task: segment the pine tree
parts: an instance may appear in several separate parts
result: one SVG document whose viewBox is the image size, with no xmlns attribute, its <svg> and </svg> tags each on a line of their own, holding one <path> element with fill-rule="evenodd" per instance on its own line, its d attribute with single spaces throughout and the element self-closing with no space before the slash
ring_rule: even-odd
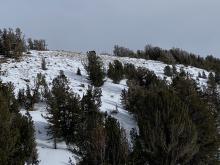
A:
<svg viewBox="0 0 220 165">
<path fill-rule="evenodd" d="M 164 75 L 169 76 L 167 77 L 171 77 L 173 75 L 171 67 L 168 65 L 164 68 Z"/>
<path fill-rule="evenodd" d="M 172 85 L 174 88 L 179 97 L 188 107 L 190 116 L 192 120 L 196 127 L 198 134 L 198 138 L 197 143 L 199 146 L 199 152 L 196 153 L 191 161 L 191 164 L 218 164 L 219 162 L 217 156 L 219 152 L 218 150 L 219 146 L 219 141 L 216 139 L 219 139 L 218 126 L 217 128 L 218 123 L 217 118 L 215 102 L 214 104 L 213 101 L 210 97 L 206 98 L 206 93 L 201 92 L 193 80 L 184 78 L 185 77 L 178 77 L 173 80 L 173 84 Z"/>
<path fill-rule="evenodd" d="M 121 62 L 117 60 L 114 60 L 113 64 L 111 63 L 109 63 L 109 68 L 107 73 L 108 77 L 112 79 L 113 81 L 113 83 L 119 83 L 123 78 L 124 70 L 123 66 Z"/>
<path fill-rule="evenodd" d="M 172 68 L 172 73 L 175 75 L 177 75 L 177 69 L 175 65 L 173 65 Z"/>
<path fill-rule="evenodd" d="M 89 86 L 87 91 L 85 95 L 83 97 L 81 101 L 81 104 L 82 110 L 85 114 L 86 126 L 88 130 L 90 130 L 98 125 L 98 123 L 102 123 L 102 114 L 100 113 L 101 101 L 102 92 L 100 88 L 94 88 L 91 86 Z"/>
<path fill-rule="evenodd" d="M 81 164 L 99 164 L 103 162 L 104 157 L 103 152 L 105 151 L 103 147 L 104 147 L 105 140 L 104 121 L 103 115 L 100 111 L 101 101 L 101 90 L 98 88 L 94 88 L 90 86 L 81 101 L 81 108 L 83 113 L 82 117 L 82 121 L 80 125 L 80 127 L 79 136 L 82 138 L 78 140 L 77 145 L 79 148 L 79 152 L 83 159 L 82 158 Z"/>
<path fill-rule="evenodd" d="M 136 73 L 136 69 L 134 65 L 132 64 L 126 64 L 125 63 L 124 68 L 125 77 L 130 80 L 133 79 Z"/>
<path fill-rule="evenodd" d="M 28 46 L 29 50 L 34 50 L 34 46 L 33 42 L 31 38 L 28 38 L 27 43 L 28 41 Z"/>
<path fill-rule="evenodd" d="M 66 128 L 65 122 L 66 118 L 66 108 L 65 110 L 66 104 L 67 94 L 69 91 L 68 81 L 67 78 L 62 71 L 61 71 L 59 75 L 53 80 L 52 84 L 53 84 L 51 92 L 49 95 L 49 97 L 47 100 L 47 115 L 44 117 L 48 120 L 49 124 L 48 129 L 48 133 L 54 141 L 54 147 L 56 150 L 57 146 L 57 142 L 62 139 L 63 139 L 63 132 L 62 130 Z"/>
<path fill-rule="evenodd" d="M 108 165 L 109 164 L 114 165 L 123 164 L 127 164 L 128 157 L 129 151 L 128 143 L 126 137 L 125 130 L 121 128 L 119 122 L 115 119 L 109 116 L 106 119 L 105 123 L 106 135 L 106 144 L 105 153 L 106 157 L 105 159 Z"/>
<path fill-rule="evenodd" d="M 202 77 L 203 79 L 207 79 L 207 77 L 204 71 L 202 73 Z"/>
<path fill-rule="evenodd" d="M 91 84 L 97 87 L 99 87 L 103 85 L 104 84 L 105 72 L 104 74 L 103 64 L 100 58 L 100 57 L 97 56 L 95 51 L 91 51 L 87 53 L 87 59 L 88 59 L 86 63 L 84 65 L 86 72 L 87 70 L 88 76 L 89 81 L 90 79 Z"/>
<path fill-rule="evenodd" d="M 0 164 L 8 165 L 15 164 L 31 164 L 36 165 L 39 163 L 37 159 L 38 155 L 37 154 L 33 123 L 30 117 L 23 116 L 17 111 L 18 106 L 16 106 L 16 100 L 13 99 L 13 94 L 10 89 L 10 85 L 4 85 L 0 83 L 0 103 L 1 101 L 0 108 L 0 145 Z"/>
<path fill-rule="evenodd" d="M 54 145 L 56 149 L 56 144 L 59 140 L 63 140 L 68 144 L 75 144 L 76 142 L 79 138 L 79 131 L 82 118 L 82 113 L 80 105 L 80 97 L 76 94 L 70 91 L 69 84 L 67 77 L 65 76 L 63 72 L 60 72 L 60 76 L 59 74 L 53 81 L 52 84 L 53 84 L 51 92 L 47 101 L 48 107 L 47 105 L 47 110 L 48 114 L 45 118 L 48 120 L 49 124 L 48 132 L 52 137 L 53 140 L 54 138 Z"/>
<path fill-rule="evenodd" d="M 187 108 L 180 100 L 176 95 L 169 91 L 164 90 L 144 92 L 139 95 L 139 101 L 131 107 L 136 109 L 135 111 L 137 115 L 139 130 L 140 135 L 136 138 L 134 146 L 133 158 L 132 162 L 135 162 L 135 164 L 147 164 L 152 165 L 157 164 L 170 165 L 190 163 L 189 162 L 198 151 L 197 138 L 197 132 L 195 126 L 192 122 L 189 116 Z"/>
<path fill-rule="evenodd" d="M 78 67 L 77 71 L 77 75 L 81 76 L 81 71 Z"/>
<path fill-rule="evenodd" d="M 198 78 L 202 78 L 202 76 L 200 72 L 198 74 Z"/>
<path fill-rule="evenodd" d="M 54 149 L 57 149 L 57 141 L 58 143 L 61 139 L 62 135 L 62 131 L 60 121 L 60 114 L 57 103 L 54 97 L 52 96 L 48 98 L 47 103 L 47 116 L 44 116 L 44 117 L 48 122 L 49 124 L 47 128 L 49 130 L 47 131 L 48 135 L 50 135 L 51 138 L 49 139 L 53 139 L 54 145 Z"/>
<path fill-rule="evenodd" d="M 26 97 L 25 94 L 25 90 L 23 89 L 19 89 L 18 96 L 18 101 L 20 106 L 23 107 L 25 104 Z"/>
</svg>

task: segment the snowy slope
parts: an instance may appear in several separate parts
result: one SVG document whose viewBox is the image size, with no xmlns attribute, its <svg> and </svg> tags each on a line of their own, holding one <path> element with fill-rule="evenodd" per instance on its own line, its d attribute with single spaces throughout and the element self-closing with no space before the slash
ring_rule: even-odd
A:
<svg viewBox="0 0 220 165">
<path fill-rule="evenodd" d="M 15 94 L 17 94 L 19 89 L 26 88 L 26 85 L 34 86 L 34 81 L 38 73 L 45 74 L 47 82 L 51 84 L 52 80 L 58 75 L 60 70 L 63 70 L 69 80 L 71 89 L 75 92 L 82 96 L 89 84 L 86 73 L 82 64 L 86 59 L 86 55 L 72 52 L 56 51 L 41 52 L 33 51 L 29 55 L 25 55 L 19 62 L 11 59 L 1 64 L 1 75 L 0 77 L 3 82 L 12 82 L 15 87 Z M 45 127 L 47 126 L 47 121 L 41 116 L 45 114 L 46 105 L 42 103 L 35 105 L 35 111 L 31 112 L 32 117 L 36 128 L 36 137 L 38 148 L 40 163 L 42 165 L 46 165 L 51 164 L 56 165 L 60 165 L 68 163 L 69 158 L 73 155 L 67 150 L 67 146 L 63 143 L 58 143 L 58 149 L 54 151 L 52 142 L 47 135 Z M 102 105 L 101 109 L 104 113 L 106 110 L 109 114 L 115 108 L 117 104 L 119 113 L 113 116 L 118 119 L 121 124 L 126 130 L 129 138 L 129 133 L 132 128 L 137 127 L 133 116 L 123 109 L 120 103 L 120 95 L 122 89 L 127 88 L 125 79 L 119 84 L 114 84 L 108 78 L 102 88 Z M 123 63 L 131 63 L 138 67 L 144 67 L 155 72 L 155 74 L 161 78 L 164 78 L 163 70 L 166 64 L 157 61 L 129 58 L 120 57 L 120 58 L 112 56 L 102 55 L 101 57 L 107 69 L 108 63 L 116 59 L 117 59 Z M 182 65 L 176 65 L 178 71 L 182 66 L 185 71 L 190 73 L 195 80 L 198 75 L 198 73 L 203 71 L 202 69 L 191 67 L 185 67 Z M 42 57 L 46 58 L 47 70 L 42 70 L 41 65 Z M 206 85 L 206 79 L 199 79 L 199 85 L 201 86 Z M 77 67 L 81 69 L 82 76 L 76 76 Z M 77 160 L 77 156 L 74 156 L 73 161 Z M 167 78 L 168 82 L 171 78 Z M 85 87 L 81 87 L 83 83 Z M 204 72 L 208 75 L 207 71 Z"/>
</svg>

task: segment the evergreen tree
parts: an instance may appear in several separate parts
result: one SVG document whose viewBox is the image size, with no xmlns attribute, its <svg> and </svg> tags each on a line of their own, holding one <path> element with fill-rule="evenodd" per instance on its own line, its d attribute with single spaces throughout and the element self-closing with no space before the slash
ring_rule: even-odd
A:
<svg viewBox="0 0 220 165">
<path fill-rule="evenodd" d="M 165 90 L 158 90 L 142 92 L 138 90 L 137 92 L 139 101 L 133 104 L 131 112 L 132 111 L 136 112 L 139 129 L 139 134 L 136 138 L 134 146 L 134 151 L 132 154 L 132 162 L 135 164 L 159 164 L 168 165 L 185 164 L 190 162 L 194 155 L 198 152 L 197 138 L 197 132 L 195 126 L 189 116 L 187 108 L 180 100 L 177 96 L 170 91 L 169 91 Z M 137 95 L 132 96 L 137 98 Z"/>
<path fill-rule="evenodd" d="M 17 28 L 14 32 L 14 30 L 10 28 L 8 29 L 2 29 L 4 30 L 0 32 L 0 53 L 10 58 L 19 58 L 22 54 L 22 53 L 26 51 L 26 47 L 25 43 L 24 36 L 19 28 Z"/>
<path fill-rule="evenodd" d="M 171 67 L 168 65 L 164 68 L 164 75 L 169 76 L 167 77 L 171 77 L 173 75 Z"/>
<path fill-rule="evenodd" d="M 77 75 L 81 76 L 81 71 L 78 67 L 77 71 Z"/>
<path fill-rule="evenodd" d="M 53 84 L 51 92 L 47 101 L 47 116 L 45 116 L 49 123 L 48 129 L 48 133 L 54 141 L 54 146 L 55 150 L 57 147 L 56 145 L 59 140 L 63 139 L 63 137 L 62 130 L 66 128 L 66 123 L 65 125 L 66 117 L 66 104 L 67 94 L 69 93 L 69 89 L 68 82 L 67 78 L 62 71 L 61 71 L 59 75 L 53 80 L 52 84 Z"/>
<path fill-rule="evenodd" d="M 60 140 L 64 140 L 68 144 L 74 144 L 78 138 L 81 119 L 82 114 L 81 112 L 80 103 L 80 99 L 78 95 L 70 91 L 69 84 L 67 77 L 65 76 L 63 72 L 60 72 L 60 76 L 59 74 L 53 81 L 52 84 L 53 84 L 51 92 L 47 101 L 47 110 L 48 114 L 45 118 L 48 120 L 49 124 L 48 133 L 53 137 L 51 137 L 54 141 L 54 146 L 56 149 L 56 143 Z"/>
<path fill-rule="evenodd" d="M 104 84 L 105 72 L 104 74 L 103 64 L 100 58 L 100 57 L 97 56 L 95 51 L 91 51 L 87 53 L 87 57 L 88 59 L 86 63 L 84 65 L 85 69 L 87 72 L 89 77 L 87 78 L 90 80 L 91 84 L 97 87 L 99 87 L 103 85 Z"/>
<path fill-rule="evenodd" d="M 38 155 L 37 156 L 36 144 L 35 140 L 33 123 L 30 117 L 24 116 L 23 116 L 17 111 L 18 106 L 16 106 L 16 101 L 13 94 L 10 89 L 10 85 L 4 85 L 0 83 L 0 124 L 0 164 L 8 165 L 15 164 L 21 165 L 24 164 L 31 164 L 35 165 L 39 163 L 37 159 Z"/>
<path fill-rule="evenodd" d="M 101 90 L 98 88 L 94 88 L 90 86 L 81 101 L 81 107 L 83 114 L 82 123 L 81 121 L 79 135 L 82 138 L 78 140 L 77 145 L 79 148 L 79 152 L 83 159 L 82 158 L 81 164 L 98 164 L 102 163 L 105 157 L 103 156 L 102 156 L 104 151 L 105 151 L 103 147 L 104 147 L 103 143 L 105 143 L 104 122 L 103 114 L 100 112 L 101 102 Z"/>
<path fill-rule="evenodd" d="M 85 121 L 87 126 L 86 126 L 88 130 L 89 130 L 96 127 L 99 124 L 97 123 L 102 123 L 102 114 L 100 113 L 101 101 L 102 92 L 100 88 L 94 88 L 91 86 L 89 86 L 87 91 L 85 95 L 82 97 L 81 104 L 82 110 L 85 114 Z"/>
<path fill-rule="evenodd" d="M 113 81 L 113 83 L 119 83 L 123 78 L 124 70 L 123 66 L 121 62 L 117 60 L 114 60 L 113 64 L 111 63 L 109 63 L 109 68 L 107 73 L 108 77 L 112 79 Z"/>
<path fill-rule="evenodd" d="M 173 81 L 172 85 L 177 93 L 179 97 L 188 107 L 191 118 L 196 127 L 198 134 L 198 138 L 197 143 L 199 146 L 199 152 L 196 153 L 191 161 L 191 164 L 218 164 L 219 162 L 218 157 L 217 159 L 219 145 L 219 141 L 216 139 L 219 139 L 218 126 L 217 128 L 218 123 L 217 119 L 216 108 L 215 104 L 213 104 L 212 99 L 206 98 L 206 96 L 203 92 L 199 91 L 199 89 L 194 81 L 183 77 L 176 77 Z"/>
<path fill-rule="evenodd" d="M 136 69 L 134 65 L 132 64 L 126 64 L 125 63 L 124 68 L 125 77 L 130 80 L 133 79 L 136 73 Z"/>
<path fill-rule="evenodd" d="M 207 77 L 204 71 L 202 73 L 202 78 L 204 79 L 208 78 Z"/>
<path fill-rule="evenodd" d="M 198 74 L 198 78 L 202 78 L 202 76 L 200 72 Z"/>
<path fill-rule="evenodd" d="M 19 89 L 18 96 L 18 101 L 20 106 L 23 107 L 25 104 L 26 97 L 25 96 L 25 90 L 23 89 Z"/>
<path fill-rule="evenodd" d="M 177 69 L 175 65 L 173 65 L 172 68 L 172 73 L 175 75 L 177 75 Z"/>
<path fill-rule="evenodd" d="M 119 122 L 115 119 L 109 116 L 106 119 L 105 123 L 106 135 L 106 143 L 105 154 L 106 156 L 105 161 L 108 163 L 106 164 L 116 165 L 123 164 L 127 164 L 128 157 L 129 151 L 128 143 L 126 137 L 125 131 L 122 127 L 121 129 Z"/>
<path fill-rule="evenodd" d="M 47 116 L 44 116 L 46 120 L 47 120 L 49 124 L 47 128 L 48 130 L 47 132 L 50 137 L 52 137 L 49 139 L 53 139 L 54 145 L 54 149 L 57 149 L 57 141 L 58 143 L 61 139 L 62 135 L 62 131 L 60 121 L 60 113 L 58 107 L 58 105 L 54 97 L 50 96 L 47 101 Z"/>
<path fill-rule="evenodd" d="M 33 42 L 31 38 L 28 38 L 27 43 L 28 41 L 28 46 L 29 50 L 34 50 L 34 46 Z"/>
<path fill-rule="evenodd" d="M 215 76 L 211 71 L 208 76 L 208 82 L 207 80 L 208 88 L 209 88 L 211 93 L 215 93 L 216 88 L 217 84 L 215 80 Z"/>
</svg>

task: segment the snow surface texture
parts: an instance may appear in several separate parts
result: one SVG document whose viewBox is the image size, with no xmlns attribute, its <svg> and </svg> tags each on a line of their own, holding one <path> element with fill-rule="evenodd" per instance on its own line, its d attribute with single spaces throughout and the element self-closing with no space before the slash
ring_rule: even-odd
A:
<svg viewBox="0 0 220 165">
<path fill-rule="evenodd" d="M 11 82 L 15 85 L 15 95 L 17 95 L 19 89 L 25 89 L 28 84 L 32 89 L 34 86 L 34 81 L 38 73 L 45 74 L 47 83 L 51 86 L 52 81 L 59 73 L 62 69 L 69 80 L 71 89 L 82 97 L 83 93 L 85 93 L 89 83 L 87 79 L 87 75 L 82 64 L 86 61 L 86 55 L 78 53 L 61 51 L 47 51 L 43 52 L 33 51 L 29 55 L 25 55 L 20 61 L 17 61 L 10 59 L 1 64 L 1 79 L 4 83 Z M 74 163 L 78 161 L 78 157 L 69 152 L 65 143 L 58 143 L 58 149 L 53 149 L 53 144 L 52 140 L 48 140 L 49 138 L 45 127 L 48 125 L 47 121 L 41 116 L 46 114 L 46 106 L 43 102 L 35 105 L 35 111 L 30 112 L 35 125 L 37 146 L 39 155 L 40 165 L 61 165 L 68 164 L 69 158 L 71 158 Z M 113 84 L 111 80 L 107 79 L 105 83 L 102 87 L 102 104 L 101 111 L 111 113 L 117 105 L 119 113 L 112 115 L 114 117 L 120 122 L 121 126 L 125 129 L 128 136 L 130 142 L 129 133 L 132 128 L 137 128 L 137 125 L 132 115 L 123 109 L 120 100 L 121 89 L 127 88 L 126 80 L 122 80 L 119 84 Z M 109 63 L 116 59 L 120 61 L 124 64 L 131 63 L 138 67 L 143 67 L 155 72 L 154 73 L 159 77 L 163 79 L 164 77 L 164 68 L 166 64 L 156 61 L 123 57 L 117 57 L 105 55 L 100 55 L 103 61 L 106 69 L 107 69 Z M 199 72 L 202 74 L 203 70 L 208 77 L 208 71 L 190 66 L 186 67 L 182 65 L 175 65 L 178 71 L 182 68 L 192 76 L 192 78 L 196 80 Z M 200 78 L 197 82 L 201 87 L 206 85 L 207 80 Z M 42 58 L 45 58 L 47 70 L 42 70 L 41 68 Z M 83 76 L 75 75 L 79 67 Z M 167 81 L 172 80 L 168 76 Z M 24 109 L 21 113 L 25 113 Z"/>
</svg>

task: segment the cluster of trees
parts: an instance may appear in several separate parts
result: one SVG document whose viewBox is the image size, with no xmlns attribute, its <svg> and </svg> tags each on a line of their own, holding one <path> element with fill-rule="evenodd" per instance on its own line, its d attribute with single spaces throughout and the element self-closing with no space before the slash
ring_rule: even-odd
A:
<svg viewBox="0 0 220 165">
<path fill-rule="evenodd" d="M 46 41 L 42 39 L 38 40 L 34 39 L 36 40 L 32 40 L 30 37 L 27 41 L 28 43 L 28 49 L 31 50 L 46 51 L 47 50 L 47 46 Z"/>
<path fill-rule="evenodd" d="M 0 82 L 0 145 L 0 164 L 9 165 L 15 164 L 19 165 L 28 164 L 34 164 L 32 165 L 39 164 L 37 151 L 36 146 L 34 129 L 33 122 L 28 112 L 25 116 L 19 113 L 18 104 L 18 100 L 15 99 L 13 92 L 13 86 L 10 84 L 4 84 Z"/>
<path fill-rule="evenodd" d="M 206 90 L 202 91 L 198 88 L 196 84 L 189 76 L 179 73 L 174 76 L 172 82 L 169 86 L 164 80 L 160 80 L 154 73 L 142 68 L 138 68 L 134 77 L 128 81 L 129 89 L 122 91 L 122 103 L 127 110 L 133 114 L 134 114 L 138 124 L 139 130 L 138 132 L 134 130 L 131 132 L 133 144 L 133 150 L 131 153 L 129 161 L 132 164 L 147 164 L 151 165 L 158 164 L 165 164 L 169 165 L 182 164 L 219 164 L 219 149 L 220 145 L 219 126 L 220 99 L 214 74 L 210 73 L 208 80 L 208 86 Z"/>
<path fill-rule="evenodd" d="M 37 78 L 35 80 L 35 84 L 32 90 L 28 84 L 25 91 L 25 89 L 19 89 L 18 96 L 17 94 L 18 105 L 19 107 L 24 108 L 29 111 L 33 111 L 34 105 L 34 104 L 39 102 L 41 101 L 45 101 L 48 96 L 49 90 L 48 85 L 45 78 L 45 75 L 42 75 L 41 73 L 37 74 Z"/>
<path fill-rule="evenodd" d="M 122 92 L 122 103 L 125 109 L 134 114 L 138 124 L 139 129 L 138 131 L 134 130 L 131 133 L 133 145 L 132 151 L 127 150 L 127 156 L 128 155 L 123 163 L 132 164 L 165 164 L 169 165 L 182 164 L 219 164 L 219 156 L 220 138 L 218 128 L 219 128 L 220 98 L 218 91 L 218 85 L 219 81 L 218 74 L 210 73 L 208 77 L 208 84 L 207 88 L 202 90 L 198 88 L 196 82 L 192 80 L 189 74 L 185 72 L 181 67 L 179 72 L 174 65 L 167 65 L 164 69 L 165 75 L 172 78 L 172 83 L 168 85 L 165 80 L 161 80 L 152 72 L 143 68 L 137 68 L 137 70 L 133 64 L 123 64 L 116 60 L 110 63 L 107 72 L 107 76 L 112 79 L 114 83 L 119 83 L 122 78 L 127 78 L 129 87 L 128 91 L 124 90 Z M 204 71 L 198 78 L 205 78 L 207 76 Z M 90 164 L 88 159 L 84 159 L 83 164 Z M 100 65 L 99 69 L 104 72 L 102 69 L 103 65 Z M 104 144 L 104 140 L 100 138 L 100 142 Z M 95 65 L 95 60 L 89 64 Z M 82 143 L 78 146 L 84 146 Z M 103 134 L 106 132 L 102 130 Z M 91 157 L 87 155 L 86 158 Z"/>
<path fill-rule="evenodd" d="M 17 28 L 14 30 L 10 28 L 8 29 L 0 29 L 0 54 L 10 58 L 18 58 L 22 56 L 23 52 L 25 52 L 29 49 L 30 50 L 37 50 L 42 51 L 47 50 L 46 40 L 32 40 L 30 37 L 27 41 L 28 45 L 27 46 L 25 38 L 20 28 Z"/>
<path fill-rule="evenodd" d="M 26 46 L 24 36 L 20 29 L 18 27 L 15 31 L 12 29 L 6 29 L 0 30 L 0 54 L 4 55 L 8 57 L 15 57 L 17 58 L 21 56 L 23 52 L 27 51 L 26 50 Z"/>
<path fill-rule="evenodd" d="M 220 59 L 216 58 L 211 55 L 210 55 L 205 58 L 199 56 L 177 48 L 173 48 L 169 50 L 165 50 L 159 47 L 154 47 L 150 45 L 147 45 L 144 50 L 139 50 L 136 52 L 132 51 L 127 48 L 121 47 L 116 45 L 113 52 L 115 56 L 141 58 L 149 60 L 156 60 L 161 61 L 168 64 L 180 64 L 189 65 L 208 70 L 212 70 L 218 73 L 220 73 Z"/>
<path fill-rule="evenodd" d="M 120 164 L 125 164 L 127 161 L 127 157 L 129 152 L 128 143 L 126 137 L 125 131 L 121 127 L 117 120 L 111 117 L 106 114 L 100 112 L 101 102 L 101 97 L 102 93 L 100 88 L 96 88 L 89 86 L 86 93 L 81 98 L 75 93 L 70 90 L 68 80 L 62 71 L 52 82 L 52 88 L 48 95 L 47 102 L 47 115 L 44 117 L 49 121 L 48 133 L 54 141 L 54 148 L 58 147 L 57 146 L 57 142 L 61 141 L 65 141 L 67 145 L 69 145 L 72 151 L 79 154 L 81 158 L 80 164 L 88 164 L 92 165 L 103 164 L 111 164 L 115 165 Z"/>
<path fill-rule="evenodd" d="M 106 72 L 104 68 L 103 62 L 99 56 L 97 56 L 95 51 L 91 51 L 87 53 L 87 60 L 83 62 L 84 67 L 87 72 L 88 75 L 88 79 L 92 85 L 96 87 L 100 87 L 104 84 L 105 80 L 105 76 L 113 80 L 113 83 L 120 83 L 121 80 L 125 78 L 127 79 L 131 79 L 136 73 L 136 69 L 134 65 L 129 63 L 124 64 L 124 65 L 118 60 L 114 60 L 111 64 L 111 61 L 108 66 L 107 73 Z M 77 74 L 77 75 L 81 75 L 81 72 L 79 68 L 78 67 Z"/>
</svg>

